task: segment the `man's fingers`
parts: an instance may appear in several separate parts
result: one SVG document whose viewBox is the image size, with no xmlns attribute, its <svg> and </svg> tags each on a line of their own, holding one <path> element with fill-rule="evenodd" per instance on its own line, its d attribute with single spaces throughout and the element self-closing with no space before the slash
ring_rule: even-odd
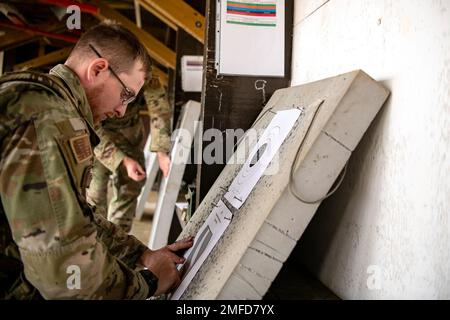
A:
<svg viewBox="0 0 450 320">
<path fill-rule="evenodd" d="M 139 176 L 145 176 L 145 171 L 140 165 L 136 163 L 135 170 L 135 174 Z"/>
<path fill-rule="evenodd" d="M 176 251 L 188 248 L 192 246 L 193 244 L 194 237 L 190 237 L 176 242 L 172 244 L 167 246 L 171 251 Z"/>
<path fill-rule="evenodd" d="M 140 165 L 136 163 L 136 164 L 130 177 L 131 178 L 136 181 L 140 181 L 144 179 L 145 177 L 145 172 Z"/>
<path fill-rule="evenodd" d="M 157 153 L 159 166 L 165 178 L 167 178 L 170 168 L 170 164 L 171 162 L 170 157 L 167 153 L 163 152 L 159 152 Z"/>
<path fill-rule="evenodd" d="M 162 172 L 164 177 L 167 178 L 169 170 L 169 167 L 167 166 L 161 166 L 160 168 Z"/>
<path fill-rule="evenodd" d="M 145 170 L 138 164 L 136 164 L 136 170 L 141 174 L 145 174 Z"/>
<path fill-rule="evenodd" d="M 134 177 L 135 182 L 136 181 L 140 181 L 144 179 L 145 177 L 145 175 L 136 173 Z"/>
<path fill-rule="evenodd" d="M 177 270 L 177 275 L 173 285 L 172 286 L 171 290 L 169 291 L 171 291 L 178 287 L 181 282 L 181 278 L 179 273 Z"/>
<path fill-rule="evenodd" d="M 166 253 L 170 260 L 171 259 L 175 264 L 179 264 L 184 263 L 185 259 L 186 258 L 181 257 L 170 251 L 167 251 Z"/>
<path fill-rule="evenodd" d="M 167 177 L 170 169 L 170 159 L 165 166 L 164 171 L 164 176 Z"/>
<path fill-rule="evenodd" d="M 145 177 L 145 175 L 139 174 L 137 171 L 128 176 L 133 180 L 136 181 L 140 181 L 144 179 Z"/>
<path fill-rule="evenodd" d="M 131 158 L 127 157 L 123 158 L 123 163 L 127 171 L 128 175 L 132 180 L 136 181 L 140 181 L 144 179 L 146 175 L 145 170 L 140 166 L 138 162 Z"/>
</svg>

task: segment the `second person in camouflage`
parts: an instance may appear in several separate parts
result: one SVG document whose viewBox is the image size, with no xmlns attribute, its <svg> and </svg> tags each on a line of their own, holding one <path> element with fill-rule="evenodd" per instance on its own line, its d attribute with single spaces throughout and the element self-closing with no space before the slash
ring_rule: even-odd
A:
<svg viewBox="0 0 450 320">
<path fill-rule="evenodd" d="M 171 110 L 163 87 L 157 78 L 153 78 L 144 86 L 143 91 L 134 102 L 129 105 L 124 117 L 106 119 L 97 131 L 101 139 L 100 143 L 94 150 L 97 160 L 94 165 L 93 176 L 87 195 L 89 203 L 102 209 L 107 215 L 108 220 L 121 227 L 124 231 L 130 232 L 137 205 L 137 199 L 146 180 L 143 149 L 146 139 L 140 112 L 148 110 L 150 114 L 151 142 L 151 152 L 157 152 L 159 164 L 165 177 L 168 173 L 170 162 L 168 154 L 170 147 Z M 112 182 L 112 197 L 107 205 L 107 189 L 110 178 Z"/>
</svg>

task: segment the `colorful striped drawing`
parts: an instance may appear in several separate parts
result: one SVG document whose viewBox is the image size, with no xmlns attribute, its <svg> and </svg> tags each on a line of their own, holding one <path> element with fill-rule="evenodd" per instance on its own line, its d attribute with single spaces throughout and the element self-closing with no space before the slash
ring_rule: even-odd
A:
<svg viewBox="0 0 450 320">
<path fill-rule="evenodd" d="M 233 1 L 227 1 L 227 8 L 226 6 L 228 16 L 227 23 L 236 24 L 250 25 L 257 26 L 276 26 L 276 22 L 272 19 L 276 17 L 276 3 L 245 2 Z M 268 18 L 272 18 L 271 20 L 265 20 Z M 240 15 L 241 19 L 236 17 Z M 258 18 L 262 18 L 259 21 Z M 229 16 L 234 15 L 236 16 Z"/>
<path fill-rule="evenodd" d="M 227 13 L 233 14 L 237 14 L 253 16 L 265 16 L 272 17 L 276 16 L 276 4 L 259 4 L 243 3 L 232 1 L 227 1 Z"/>
</svg>

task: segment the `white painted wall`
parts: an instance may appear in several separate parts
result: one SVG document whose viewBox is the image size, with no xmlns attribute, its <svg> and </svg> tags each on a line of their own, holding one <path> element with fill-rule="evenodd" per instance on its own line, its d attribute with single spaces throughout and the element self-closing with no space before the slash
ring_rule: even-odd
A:
<svg viewBox="0 0 450 320">
<path fill-rule="evenodd" d="M 343 299 L 450 299 L 450 73 L 450 0 L 295 0 L 295 17 L 292 72 L 292 85 L 298 85 L 360 68 L 392 90 L 391 97 L 366 134 L 352 157 L 347 176 L 339 191 L 322 205 L 300 242 L 299 249 L 295 253 L 321 281 Z"/>
</svg>

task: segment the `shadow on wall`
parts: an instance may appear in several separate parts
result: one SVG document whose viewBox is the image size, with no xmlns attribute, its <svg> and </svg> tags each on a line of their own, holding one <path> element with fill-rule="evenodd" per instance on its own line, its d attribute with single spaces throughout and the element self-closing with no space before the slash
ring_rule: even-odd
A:
<svg viewBox="0 0 450 320">
<path fill-rule="evenodd" d="M 364 208 L 350 208 L 352 197 L 356 189 L 366 197 L 371 197 L 376 196 L 368 192 L 364 193 L 364 186 L 357 183 L 364 180 L 364 176 L 376 176 L 378 168 L 372 165 L 372 161 L 375 157 L 380 145 L 383 140 L 383 136 L 387 134 L 385 130 L 387 119 L 391 105 L 391 98 L 389 97 L 369 127 L 355 150 L 352 154 L 349 161 L 346 175 L 341 185 L 333 195 L 324 201 L 323 201 L 292 253 L 294 260 L 303 265 L 317 277 L 323 272 L 324 266 L 324 259 L 328 256 L 346 255 L 345 261 L 349 262 L 345 267 L 352 263 L 352 259 L 356 250 L 346 250 L 342 252 L 330 252 L 332 246 L 336 247 L 337 231 L 343 228 L 358 228 L 349 224 L 344 226 L 342 221 L 354 221 L 351 216 L 344 218 L 344 215 L 360 214 L 364 216 Z M 391 91 L 391 80 L 378 81 Z M 357 240 L 361 241 L 361 234 L 358 234 Z M 326 278 L 335 276 L 329 275 Z M 336 267 L 331 270 L 337 270 Z M 357 201 L 360 203 L 365 201 Z"/>
</svg>

